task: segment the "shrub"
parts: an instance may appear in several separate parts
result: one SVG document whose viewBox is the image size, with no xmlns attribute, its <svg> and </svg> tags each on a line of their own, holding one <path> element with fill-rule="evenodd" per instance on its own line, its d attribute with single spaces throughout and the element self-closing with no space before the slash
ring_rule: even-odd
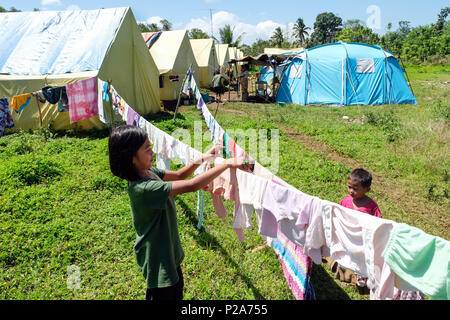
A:
<svg viewBox="0 0 450 320">
<path fill-rule="evenodd" d="M 435 117 L 439 119 L 440 118 L 444 119 L 447 123 L 450 123 L 450 105 L 448 104 L 443 103 L 441 100 L 439 100 L 434 103 L 433 104 L 433 113 Z"/>
<path fill-rule="evenodd" d="M 32 185 L 47 182 L 62 175 L 63 171 L 62 166 L 47 159 L 46 158 L 30 156 L 24 156 L 20 157 L 16 157 L 14 161 L 7 162 L 5 169 L 0 174 L 0 180 L 1 184 L 6 186 L 11 185 Z"/>
<path fill-rule="evenodd" d="M 381 112 L 368 112 L 367 117 L 367 123 L 374 126 L 381 128 L 386 135 L 389 142 L 394 142 L 398 140 L 402 134 L 402 130 L 401 132 L 402 127 L 399 119 L 391 108 L 387 111 Z"/>
</svg>

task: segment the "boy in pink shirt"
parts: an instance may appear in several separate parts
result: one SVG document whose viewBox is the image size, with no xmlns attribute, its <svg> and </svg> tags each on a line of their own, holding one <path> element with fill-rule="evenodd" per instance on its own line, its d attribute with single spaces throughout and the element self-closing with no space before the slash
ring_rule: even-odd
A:
<svg viewBox="0 0 450 320">
<path fill-rule="evenodd" d="M 359 211 L 363 213 L 366 213 L 376 217 L 383 218 L 376 202 L 366 195 L 370 190 L 372 179 L 370 172 L 360 168 L 352 171 L 348 178 L 348 189 L 349 195 L 344 198 L 340 203 L 341 206 Z M 418 291 L 409 292 L 411 291 L 402 291 L 394 287 L 394 300 L 424 300 L 424 294 Z M 367 294 L 369 290 L 366 285 L 367 279 L 356 274 L 356 283 L 358 291 L 362 294 Z M 373 299 L 373 291 L 370 291 L 371 299 Z"/>
<path fill-rule="evenodd" d="M 376 202 L 366 195 L 370 190 L 372 179 L 372 175 L 364 169 L 358 168 L 351 172 L 348 178 L 348 191 L 349 195 L 343 198 L 339 204 L 344 207 L 351 209 L 377 217 L 382 218 L 382 215 Z M 367 279 L 356 274 L 355 273 L 356 286 L 360 294 L 368 294 L 369 291 L 366 285 Z M 341 269 L 344 274 L 354 273 L 349 270 L 345 270 L 339 265 L 337 269 Z"/>
<path fill-rule="evenodd" d="M 365 213 L 369 214 L 376 217 L 382 218 L 382 216 L 378 206 L 376 202 L 366 195 L 370 190 L 372 179 L 371 173 L 363 169 L 354 169 L 350 174 L 348 178 L 348 189 L 349 195 L 344 198 L 339 204 L 344 207 L 356 210 Z"/>
</svg>

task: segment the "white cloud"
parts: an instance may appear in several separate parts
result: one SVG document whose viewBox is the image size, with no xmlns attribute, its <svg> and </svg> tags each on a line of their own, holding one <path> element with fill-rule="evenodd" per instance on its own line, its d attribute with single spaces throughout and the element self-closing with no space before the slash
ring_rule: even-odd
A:
<svg viewBox="0 0 450 320">
<path fill-rule="evenodd" d="M 162 27 L 162 25 L 160 23 L 161 20 L 163 20 L 163 18 L 159 16 L 155 16 L 148 18 L 145 22 L 149 24 L 155 23 L 156 24 L 160 27 Z"/>
<path fill-rule="evenodd" d="M 61 5 L 61 0 L 41 0 L 41 5 L 44 6 Z"/>
<path fill-rule="evenodd" d="M 66 10 L 69 11 L 77 11 L 82 9 L 78 6 L 76 5 L 69 5 Z"/>
<path fill-rule="evenodd" d="M 238 35 L 245 33 L 242 38 L 242 43 L 249 44 L 249 45 L 259 38 L 266 40 L 270 39 L 277 27 L 281 27 L 284 33 L 286 32 L 286 28 L 289 27 L 289 34 L 291 34 L 293 23 L 283 24 L 275 22 L 271 20 L 261 21 L 255 25 L 246 23 L 241 20 L 240 17 L 232 13 L 225 11 L 221 11 L 213 14 L 213 28 L 215 37 L 219 38 L 218 30 L 228 24 L 233 28 L 234 26 L 234 33 Z M 211 33 L 211 23 L 209 17 L 203 17 L 191 19 L 185 28 L 187 29 L 198 28 L 209 34 Z"/>
</svg>

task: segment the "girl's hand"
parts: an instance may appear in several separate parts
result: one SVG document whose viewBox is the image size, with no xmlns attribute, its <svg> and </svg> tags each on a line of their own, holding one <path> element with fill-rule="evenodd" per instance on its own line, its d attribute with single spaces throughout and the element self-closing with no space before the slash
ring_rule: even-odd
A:
<svg viewBox="0 0 450 320">
<path fill-rule="evenodd" d="M 222 151 L 224 148 L 224 146 L 220 144 L 215 144 L 210 150 L 203 154 L 202 159 L 203 161 L 207 161 L 214 158 L 218 157 L 222 155 Z"/>
<path fill-rule="evenodd" d="M 225 161 L 230 167 L 231 168 L 235 168 L 248 172 L 252 172 L 252 167 L 254 164 L 252 163 L 247 159 L 243 157 L 237 157 L 239 158 L 234 158 L 226 159 Z"/>
</svg>

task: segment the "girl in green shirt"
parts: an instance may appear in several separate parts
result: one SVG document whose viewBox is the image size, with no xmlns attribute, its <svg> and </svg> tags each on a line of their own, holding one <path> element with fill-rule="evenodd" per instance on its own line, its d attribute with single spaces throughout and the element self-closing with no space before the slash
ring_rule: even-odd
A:
<svg viewBox="0 0 450 320">
<path fill-rule="evenodd" d="M 180 266 L 184 257 L 184 253 L 180 242 L 176 216 L 176 208 L 173 200 L 174 196 L 185 193 L 194 192 L 203 188 L 227 169 L 236 168 L 247 171 L 251 170 L 243 157 L 228 159 L 210 170 L 191 179 L 187 179 L 203 162 L 208 161 L 220 154 L 222 146 L 216 145 L 194 162 L 177 171 L 161 170 L 153 167 L 154 154 L 146 131 L 137 127 L 125 125 L 115 128 L 111 133 L 109 139 L 109 154 L 110 168 L 113 174 L 128 181 L 128 191 L 134 228 L 136 232 L 136 241 L 134 247 L 137 263 L 146 280 L 147 287 L 146 300 L 181 300 L 183 296 L 184 281 Z"/>
</svg>

